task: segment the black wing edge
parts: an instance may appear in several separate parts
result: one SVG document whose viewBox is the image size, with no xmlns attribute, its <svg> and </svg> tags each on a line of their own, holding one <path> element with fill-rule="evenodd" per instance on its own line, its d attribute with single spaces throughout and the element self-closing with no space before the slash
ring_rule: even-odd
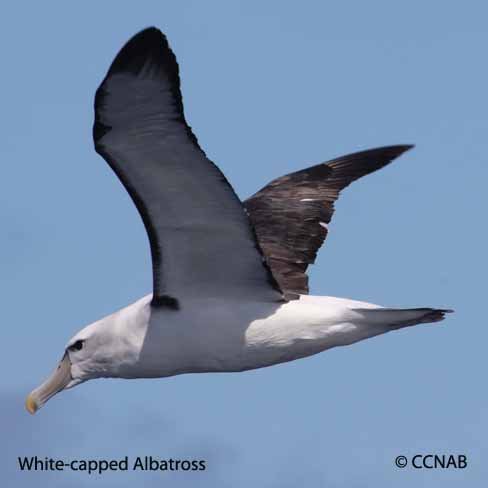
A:
<svg viewBox="0 0 488 488">
<path fill-rule="evenodd" d="M 175 56 L 164 33 L 156 27 L 152 26 L 145 29 L 134 35 L 120 50 L 113 61 L 106 75 L 95 96 L 95 107 L 97 103 L 97 96 L 102 96 L 101 89 L 105 81 L 111 76 L 118 73 L 130 73 L 135 76 L 139 75 L 149 60 L 152 67 L 164 73 L 170 83 L 171 89 L 176 105 L 176 109 L 180 113 L 181 121 L 187 130 L 188 135 L 197 148 L 203 152 L 199 145 L 196 137 L 187 123 L 184 116 L 184 110 L 180 87 L 179 67 Z M 103 124 L 97 119 L 94 126 L 94 134 L 95 142 L 101 138 L 105 132 Z M 154 75 L 158 75 L 157 70 Z"/>
<path fill-rule="evenodd" d="M 163 71 L 170 83 L 173 96 L 184 127 L 186 128 L 190 140 L 203 152 L 199 146 L 197 139 L 186 122 L 184 116 L 182 99 L 180 89 L 179 69 L 176 58 L 170 47 L 166 37 L 157 27 L 148 27 L 135 35 L 122 47 L 114 59 L 105 77 L 96 92 L 94 101 L 95 119 L 93 127 L 93 135 L 96 152 L 104 158 L 121 182 L 133 201 L 142 219 L 149 238 L 153 267 L 153 298 L 151 304 L 176 310 L 180 309 L 178 300 L 174 297 L 157 293 L 160 288 L 158 266 L 161 261 L 159 250 L 159 239 L 144 202 L 140 197 L 125 175 L 115 163 L 100 141 L 105 134 L 112 129 L 102 123 L 98 107 L 103 106 L 105 95 L 105 83 L 113 75 L 120 73 L 129 73 L 136 76 L 142 71 L 149 61 L 151 66 Z M 156 71 L 153 76 L 158 76 Z"/>
<path fill-rule="evenodd" d="M 105 83 L 113 75 L 119 73 L 130 73 L 136 77 L 147 67 L 148 61 L 156 77 L 161 71 L 169 81 L 181 122 L 187 132 L 188 137 L 200 152 L 205 155 L 198 142 L 197 138 L 186 121 L 180 87 L 179 69 L 176 57 L 170 47 L 166 36 L 157 27 L 148 27 L 133 36 L 120 50 L 113 61 L 106 75 L 96 92 L 94 101 L 95 117 L 93 128 L 93 135 L 96 152 L 104 158 L 126 189 L 135 205 L 143 221 L 149 240 L 153 266 L 153 297 L 150 305 L 157 307 L 164 307 L 176 310 L 181 309 L 178 299 L 172 296 L 158 293 L 160 282 L 158 267 L 161 260 L 159 239 L 143 200 L 106 150 L 101 142 L 102 137 L 112 128 L 102 123 L 98 107 L 103 106 L 105 95 Z M 256 249 L 263 258 L 263 263 L 270 286 L 282 295 L 285 301 L 295 297 L 291 295 L 287 297 L 280 287 L 278 282 L 266 261 L 253 226 L 249 221 L 250 228 L 253 233 Z M 226 177 L 222 174 L 223 182 L 232 188 Z"/>
</svg>

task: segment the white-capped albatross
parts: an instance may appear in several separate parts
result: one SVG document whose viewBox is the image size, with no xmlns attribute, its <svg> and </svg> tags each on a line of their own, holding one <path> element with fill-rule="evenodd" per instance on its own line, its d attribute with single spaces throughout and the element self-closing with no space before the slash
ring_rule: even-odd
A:
<svg viewBox="0 0 488 488">
<path fill-rule="evenodd" d="M 26 408 L 32 414 L 55 394 L 91 379 L 105 377 L 134 378 L 164 377 L 186 373 L 243 371 L 293 360 L 415 324 L 440 321 L 449 310 L 428 308 L 394 309 L 348 299 L 308 295 L 307 266 L 312 263 L 327 234 L 335 203 L 341 190 L 355 180 L 383 167 L 412 146 L 402 145 L 378 148 L 342 157 L 274 180 L 245 202 L 240 201 L 220 170 L 206 157 L 184 117 L 177 61 L 164 35 L 157 28 L 148 28 L 133 37 L 117 55 L 95 96 L 95 119 L 93 132 L 96 151 L 107 161 L 130 195 L 142 218 L 149 237 L 153 270 L 153 293 L 119 311 L 84 328 L 68 342 L 59 365 L 48 379 L 27 397 Z"/>
</svg>

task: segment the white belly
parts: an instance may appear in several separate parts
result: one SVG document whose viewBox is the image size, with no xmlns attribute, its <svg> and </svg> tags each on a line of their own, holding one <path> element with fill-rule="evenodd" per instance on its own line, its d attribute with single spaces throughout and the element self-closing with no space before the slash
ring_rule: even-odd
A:
<svg viewBox="0 0 488 488">
<path fill-rule="evenodd" d="M 153 311 L 141 345 L 137 370 L 139 377 L 158 377 L 193 372 L 212 372 L 239 371 L 267 366 L 311 355 L 333 347 L 352 343 L 383 332 L 365 324 L 360 315 L 351 309 L 356 308 L 376 308 L 376 305 L 330 297 L 303 296 L 298 300 L 286 303 L 222 302 L 217 300 L 212 303 L 195 301 L 184 303 L 180 311 L 173 311 L 164 309 Z"/>
</svg>

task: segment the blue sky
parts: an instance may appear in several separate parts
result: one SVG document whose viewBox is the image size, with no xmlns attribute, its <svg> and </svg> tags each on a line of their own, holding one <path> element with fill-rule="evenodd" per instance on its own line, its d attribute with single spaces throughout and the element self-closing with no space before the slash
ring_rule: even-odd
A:
<svg viewBox="0 0 488 488">
<path fill-rule="evenodd" d="M 117 486 L 175 486 L 292 487 L 296 486 L 359 487 L 480 487 L 487 478 L 488 397 L 485 353 L 488 331 L 483 320 L 486 284 L 487 122 L 486 2 L 333 1 L 327 2 L 189 1 L 185 2 L 11 3 L 3 9 L 0 25 L 2 79 L 0 211 L 2 323 L 1 442 L 2 478 L 16 488 L 43 481 L 54 487 Z M 149 293 L 151 280 L 149 248 L 143 226 L 127 194 L 103 160 L 94 152 L 91 136 L 94 93 L 118 49 L 134 32 L 153 24 L 165 31 L 179 60 L 186 115 L 208 156 L 219 165 L 243 199 L 275 177 L 356 150 L 391 144 L 416 143 L 416 148 L 382 171 L 353 184 L 340 198 L 328 240 L 311 272 L 312 293 L 348 297 L 386 305 L 454 307 L 456 314 L 440 324 L 418 326 L 288 364 L 240 374 L 191 375 L 161 380 L 103 380 L 90 382 L 54 398 L 33 418 L 24 411 L 24 397 L 55 365 L 67 340 L 83 326 Z M 67 473 L 21 473 L 15 458 L 34 454 L 64 458 L 117 458 L 125 455 L 207 459 L 208 469 L 202 473 L 112 473 L 101 476 Z M 395 455 L 466 453 L 469 466 L 463 470 L 400 470 L 394 466 Z"/>
</svg>

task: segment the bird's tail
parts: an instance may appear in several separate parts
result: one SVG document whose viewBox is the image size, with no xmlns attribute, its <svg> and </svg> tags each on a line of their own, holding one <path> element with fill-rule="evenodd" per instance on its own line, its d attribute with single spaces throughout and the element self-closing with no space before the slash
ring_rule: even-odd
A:
<svg viewBox="0 0 488 488">
<path fill-rule="evenodd" d="M 353 310 L 364 316 L 365 320 L 372 324 L 387 325 L 394 329 L 425 323 L 439 322 L 445 318 L 445 314 L 454 312 L 453 310 L 447 309 L 421 308 L 402 309 L 384 308 L 358 308 Z"/>
</svg>

